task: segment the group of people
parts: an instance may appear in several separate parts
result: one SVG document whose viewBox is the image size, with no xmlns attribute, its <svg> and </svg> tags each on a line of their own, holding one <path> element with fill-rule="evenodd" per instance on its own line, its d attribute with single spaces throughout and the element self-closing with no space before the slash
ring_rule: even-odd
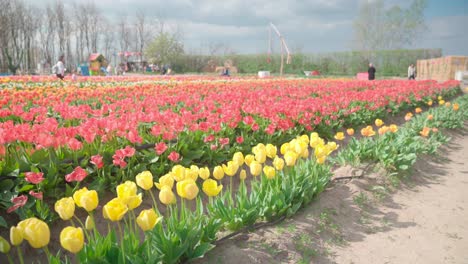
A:
<svg viewBox="0 0 468 264">
<path fill-rule="evenodd" d="M 60 79 L 63 80 L 65 75 L 64 57 L 62 54 L 59 58 L 58 63 L 53 66 L 52 70 L 55 75 Z M 416 74 L 416 69 L 413 63 L 408 68 L 408 79 L 411 80 L 415 80 Z M 375 80 L 375 76 L 376 70 L 373 64 L 371 63 L 369 64 L 368 73 L 368 80 Z M 164 65 L 162 74 L 170 74 L 171 70 L 167 65 Z M 222 73 L 221 75 L 225 76 L 229 76 L 229 69 L 225 68 Z M 109 73 L 113 70 L 112 69 L 110 65 L 110 63 L 106 71 Z"/>
<path fill-rule="evenodd" d="M 416 69 L 414 65 L 415 64 L 411 64 L 408 68 L 408 79 L 411 80 L 415 80 L 416 74 Z M 369 64 L 368 73 L 368 80 L 374 80 L 375 78 L 376 69 L 372 63 Z"/>
</svg>

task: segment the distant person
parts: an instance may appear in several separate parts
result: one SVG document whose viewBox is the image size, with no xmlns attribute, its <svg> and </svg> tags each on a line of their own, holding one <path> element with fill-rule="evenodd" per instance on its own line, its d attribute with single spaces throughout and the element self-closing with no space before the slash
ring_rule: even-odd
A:
<svg viewBox="0 0 468 264">
<path fill-rule="evenodd" d="M 59 79 L 63 80 L 65 76 L 65 69 L 66 71 L 63 61 L 64 63 L 64 55 L 61 55 L 58 60 L 57 64 L 54 65 L 52 69 L 53 71 Z"/>
<path fill-rule="evenodd" d="M 368 80 L 374 80 L 375 78 L 375 74 L 376 70 L 372 63 L 369 64 L 368 73 Z"/>
<path fill-rule="evenodd" d="M 106 70 L 107 72 L 106 76 L 107 75 L 108 76 L 112 75 L 112 67 L 110 63 L 109 63 Z"/>
<path fill-rule="evenodd" d="M 411 80 L 415 80 L 416 70 L 415 66 L 413 65 L 415 64 L 411 64 L 408 68 L 408 79 Z"/>
</svg>

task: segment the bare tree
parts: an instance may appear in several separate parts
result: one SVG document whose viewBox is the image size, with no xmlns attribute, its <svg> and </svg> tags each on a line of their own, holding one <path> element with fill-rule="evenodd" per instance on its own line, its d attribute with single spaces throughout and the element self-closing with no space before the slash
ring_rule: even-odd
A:
<svg viewBox="0 0 468 264">
<path fill-rule="evenodd" d="M 354 36 L 357 48 L 367 51 L 371 51 L 381 49 L 390 49 L 401 48 L 414 42 L 425 27 L 424 18 L 424 10 L 427 6 L 427 0 L 413 0 L 410 6 L 406 9 L 396 6 L 387 9 L 383 0 L 377 0 L 373 1 L 364 1 L 360 8 L 359 13 L 354 22 Z"/>
</svg>

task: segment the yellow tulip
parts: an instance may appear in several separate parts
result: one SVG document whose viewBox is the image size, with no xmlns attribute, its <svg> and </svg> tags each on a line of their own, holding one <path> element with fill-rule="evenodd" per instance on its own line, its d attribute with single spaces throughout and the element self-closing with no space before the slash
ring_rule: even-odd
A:
<svg viewBox="0 0 468 264">
<path fill-rule="evenodd" d="M 176 203 L 176 199 L 174 194 L 172 190 L 173 189 L 166 185 L 163 185 L 159 194 L 159 199 L 163 204 L 167 205 Z"/>
<path fill-rule="evenodd" d="M 318 137 L 311 137 L 310 142 L 310 147 L 314 148 L 318 146 L 318 145 L 322 145 L 324 144 L 324 140 L 321 138 L 317 136 Z"/>
<path fill-rule="evenodd" d="M 266 160 L 267 155 L 266 154 L 266 150 L 264 149 L 257 149 L 255 155 L 255 160 L 259 162 L 260 163 L 264 163 Z"/>
<path fill-rule="evenodd" d="M 218 182 L 212 179 L 208 179 L 204 181 L 202 187 L 203 192 L 208 196 L 212 197 L 217 196 L 222 189 L 223 187 L 223 185 L 218 185 Z"/>
<path fill-rule="evenodd" d="M 10 229 L 10 241 L 13 246 L 18 246 L 22 243 L 23 239 L 23 235 L 22 230 L 17 227 L 13 226 Z"/>
<path fill-rule="evenodd" d="M 304 156 L 306 151 L 307 149 L 308 151 L 308 147 L 306 143 L 300 140 L 293 140 L 293 142 L 291 143 L 294 147 L 294 151 L 299 155 L 297 156 Z"/>
<path fill-rule="evenodd" d="M 438 104 L 439 102 L 439 105 L 441 105 L 445 104 L 445 100 L 439 100 Z"/>
<path fill-rule="evenodd" d="M 381 119 L 376 119 L 375 121 L 375 125 L 378 127 L 382 126 L 384 123 Z"/>
<path fill-rule="evenodd" d="M 172 171 L 171 171 L 174 178 L 177 182 L 181 181 L 185 179 L 185 171 L 186 173 L 185 167 L 184 167 L 181 165 L 175 165 L 172 169 Z"/>
<path fill-rule="evenodd" d="M 254 160 L 254 161 L 251 162 L 249 168 L 250 166 L 250 173 L 254 176 L 259 176 L 261 174 L 262 170 L 262 166 L 259 162 Z"/>
<path fill-rule="evenodd" d="M 1 236 L 0 237 L 0 252 L 5 254 L 9 253 L 9 252 L 11 248 L 11 247 L 7 240 Z"/>
<path fill-rule="evenodd" d="M 60 234 L 60 243 L 63 248 L 75 254 L 79 252 L 83 248 L 84 244 L 84 236 L 82 228 L 77 228 L 70 226 L 68 226 L 63 229 Z"/>
<path fill-rule="evenodd" d="M 85 228 L 88 230 L 90 230 L 94 229 L 95 225 L 93 218 L 92 218 L 88 215 L 85 222 Z"/>
<path fill-rule="evenodd" d="M 260 151 L 261 152 L 265 152 L 266 150 L 266 146 L 262 143 L 260 143 L 258 144 L 252 148 L 252 153 L 255 154 Z"/>
<path fill-rule="evenodd" d="M 276 156 L 273 161 L 273 166 L 274 166 L 276 170 L 281 171 L 283 168 L 285 163 L 283 159 L 277 156 Z"/>
<path fill-rule="evenodd" d="M 336 140 L 344 140 L 345 137 L 343 132 L 337 132 L 334 137 Z"/>
<path fill-rule="evenodd" d="M 277 155 L 277 147 L 271 144 L 267 144 L 266 147 L 266 153 L 267 157 L 271 158 L 272 159 L 276 157 Z"/>
<path fill-rule="evenodd" d="M 427 103 L 428 106 L 432 106 L 433 102 L 432 100 L 429 100 Z"/>
<path fill-rule="evenodd" d="M 234 153 L 232 160 L 240 167 L 241 166 L 244 164 L 244 156 L 241 152 L 238 152 Z"/>
<path fill-rule="evenodd" d="M 387 126 L 383 126 L 378 129 L 378 133 L 379 135 L 383 135 L 387 132 L 389 131 L 389 127 Z"/>
<path fill-rule="evenodd" d="M 267 179 L 274 179 L 274 178 L 276 174 L 276 172 L 274 168 L 270 166 L 266 165 L 268 166 L 264 166 L 263 171 L 263 172 L 265 175 Z"/>
<path fill-rule="evenodd" d="M 194 171 L 189 168 L 185 168 L 185 178 L 190 178 L 195 181 L 197 180 L 198 176 L 198 171 Z"/>
<path fill-rule="evenodd" d="M 213 177 L 218 180 L 220 180 L 224 178 L 224 171 L 222 167 L 220 166 L 215 166 L 213 170 Z"/>
<path fill-rule="evenodd" d="M 300 156 L 300 157 L 305 159 L 309 157 L 309 151 L 307 147 L 306 149 L 304 149 Z"/>
<path fill-rule="evenodd" d="M 60 199 L 56 202 L 54 208 L 55 210 L 59 215 L 62 220 L 68 220 L 72 218 L 74 214 L 75 210 L 75 203 L 72 197 L 68 197 Z"/>
<path fill-rule="evenodd" d="M 331 141 L 326 144 L 327 152 L 327 156 L 331 154 L 331 153 L 337 149 L 338 149 L 339 145 L 336 144 L 336 142 L 333 142 Z"/>
<path fill-rule="evenodd" d="M 222 167 L 225 174 L 232 177 L 233 176 L 237 173 L 239 167 L 237 163 L 232 161 L 229 161 L 227 164 L 227 166 L 223 164 Z"/>
<path fill-rule="evenodd" d="M 199 169 L 198 166 L 194 165 L 191 165 L 190 168 L 185 168 L 185 177 L 187 178 L 192 178 L 195 182 L 198 178 L 199 172 L 198 174 Z"/>
<path fill-rule="evenodd" d="M 204 180 L 208 179 L 210 176 L 210 171 L 208 167 L 203 167 L 205 168 L 200 168 L 198 174 L 199 172 L 199 177 Z"/>
<path fill-rule="evenodd" d="M 309 144 L 309 140 L 310 142 L 308 135 L 303 135 L 298 138 L 306 144 L 306 145 Z"/>
<path fill-rule="evenodd" d="M 316 132 L 312 132 L 310 136 L 310 139 L 315 138 L 319 138 L 319 134 Z"/>
<path fill-rule="evenodd" d="M 50 238 L 50 230 L 47 224 L 39 219 L 33 217 L 22 221 L 18 224 L 18 228 L 22 231 L 23 238 L 28 241 L 31 247 L 38 249 L 44 247 L 49 244 Z"/>
<path fill-rule="evenodd" d="M 161 219 L 162 218 L 158 216 L 154 210 L 155 209 L 149 209 L 147 210 L 143 210 L 139 215 L 136 220 L 136 221 L 138 225 L 144 232 L 147 231 L 152 230 L 155 226 Z"/>
<path fill-rule="evenodd" d="M 254 159 L 255 161 L 255 156 L 251 154 L 249 154 L 245 156 L 244 161 L 247 166 L 250 166 L 250 164 Z"/>
<path fill-rule="evenodd" d="M 89 190 L 85 187 L 73 193 L 73 198 L 77 206 L 80 207 L 84 208 L 85 210 L 89 212 L 94 210 L 98 205 L 99 201 L 97 192 L 94 190 Z"/>
<path fill-rule="evenodd" d="M 290 144 L 291 143 L 287 142 L 283 144 L 282 144 L 280 148 L 280 152 L 283 156 L 289 149 L 290 151 Z"/>
<path fill-rule="evenodd" d="M 328 155 L 328 150 L 326 146 L 324 145 L 319 145 L 317 146 L 316 146 L 314 154 L 315 154 L 316 159 L 318 159 L 324 157 Z"/>
<path fill-rule="evenodd" d="M 123 217 L 128 211 L 128 208 L 124 201 L 120 198 L 115 198 L 111 200 L 103 207 L 103 217 L 112 221 L 120 221 Z"/>
<path fill-rule="evenodd" d="M 247 176 L 246 171 L 245 169 L 242 169 L 239 175 L 241 181 L 245 180 Z"/>
<path fill-rule="evenodd" d="M 323 156 L 319 158 L 317 158 L 317 163 L 319 164 L 323 164 L 325 161 L 327 157 L 328 156 Z"/>
<path fill-rule="evenodd" d="M 141 205 L 142 201 L 142 194 L 140 193 L 141 194 L 125 197 L 123 200 L 126 205 L 127 205 L 129 210 L 132 210 L 136 208 Z"/>
<path fill-rule="evenodd" d="M 153 184 L 153 176 L 151 172 L 149 171 L 144 171 L 136 175 L 135 179 L 138 186 L 143 189 L 145 190 L 149 190 L 152 188 Z"/>
<path fill-rule="evenodd" d="M 389 126 L 389 130 L 393 133 L 396 133 L 398 130 L 398 126 L 394 124 L 393 124 Z"/>
<path fill-rule="evenodd" d="M 159 183 L 156 183 L 155 181 L 155 185 L 160 191 L 162 188 L 162 186 L 168 186 L 171 190 L 173 187 L 174 183 L 174 179 L 171 173 L 169 173 L 159 178 Z"/>
<path fill-rule="evenodd" d="M 195 182 L 192 179 L 188 178 L 184 180 L 177 183 L 176 186 L 177 194 L 181 197 L 190 200 L 192 200 L 198 195 L 199 189 Z"/>
<path fill-rule="evenodd" d="M 129 181 L 125 181 L 125 182 L 117 186 L 117 197 L 123 199 L 127 198 L 128 197 L 137 195 L 137 186 L 135 182 Z"/>
<path fill-rule="evenodd" d="M 288 167 L 294 166 L 298 157 L 297 153 L 293 151 L 290 150 L 285 153 L 284 158 L 285 162 Z"/>
</svg>

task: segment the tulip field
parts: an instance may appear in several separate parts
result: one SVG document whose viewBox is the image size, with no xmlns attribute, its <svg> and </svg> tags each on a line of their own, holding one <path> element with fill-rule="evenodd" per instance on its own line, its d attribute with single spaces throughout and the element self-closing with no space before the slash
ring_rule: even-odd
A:
<svg viewBox="0 0 468 264">
<path fill-rule="evenodd" d="M 458 81 L 447 82 L 394 80 L 362 81 L 342 79 L 262 79 L 247 77 L 225 79 L 217 76 L 125 77 L 83 77 L 61 81 L 46 76 L 0 77 L 0 236 L 0 263 L 26 263 L 24 251 L 37 248 L 37 257 L 48 263 L 177 263 L 201 257 L 212 248 L 221 235 L 293 215 L 323 190 L 332 176 L 331 166 L 376 160 L 390 171 L 407 171 L 419 153 L 433 153 L 438 145 L 447 141 L 438 128 L 456 128 L 467 116 L 464 106 L 468 104 L 466 96 L 458 102 L 448 102 L 461 94 Z M 386 118 L 402 115 L 407 125 L 385 123 Z M 348 147 L 340 151 L 340 142 L 348 137 Z M 66 223 L 59 229 L 53 227 L 57 222 Z"/>
</svg>

